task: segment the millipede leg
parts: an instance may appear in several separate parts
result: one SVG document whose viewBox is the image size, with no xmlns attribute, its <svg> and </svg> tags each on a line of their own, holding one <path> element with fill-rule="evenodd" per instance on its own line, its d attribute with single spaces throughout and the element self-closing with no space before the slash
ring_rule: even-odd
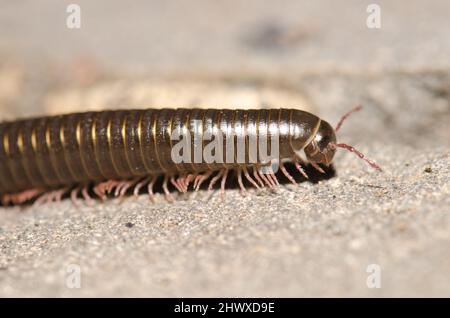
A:
<svg viewBox="0 0 450 318">
<path fill-rule="evenodd" d="M 194 175 L 192 174 L 187 175 L 183 174 L 177 181 L 178 184 L 181 190 L 180 192 L 186 193 L 188 191 L 188 187 L 190 183 L 194 177 Z"/>
<path fill-rule="evenodd" d="M 286 169 L 283 163 L 280 163 L 280 169 L 284 175 L 288 178 L 289 181 L 295 185 L 297 185 L 296 181 L 295 180 L 289 173 Z"/>
<path fill-rule="evenodd" d="M 93 187 L 93 188 L 94 193 L 102 200 L 106 200 L 106 196 L 104 190 L 102 191 L 101 187 L 100 189 L 100 184 L 98 184 Z"/>
<path fill-rule="evenodd" d="M 308 175 L 306 173 L 302 167 L 301 168 L 301 163 L 297 161 L 294 162 L 295 166 L 300 173 L 307 179 L 309 179 Z"/>
<path fill-rule="evenodd" d="M 228 170 L 225 170 L 225 171 L 222 178 L 221 183 L 221 195 L 222 201 L 225 197 L 225 187 L 228 174 Z"/>
<path fill-rule="evenodd" d="M 311 162 L 311 165 L 318 171 L 323 174 L 325 174 L 325 172 L 317 163 L 313 162 Z"/>
<path fill-rule="evenodd" d="M 108 186 L 107 192 L 110 193 L 112 193 L 113 192 L 115 188 L 119 186 L 121 182 L 119 181 L 111 180 Z"/>
<path fill-rule="evenodd" d="M 134 196 L 138 196 L 141 189 L 144 185 L 148 184 L 152 177 L 148 177 L 144 179 L 136 184 L 133 190 L 133 194 Z"/>
<path fill-rule="evenodd" d="M 241 194 L 244 196 L 246 196 L 247 191 L 243 184 L 242 177 L 242 171 L 239 167 L 239 169 L 237 169 L 237 173 L 238 183 L 241 189 Z"/>
<path fill-rule="evenodd" d="M 184 192 L 183 187 L 182 189 L 182 185 L 180 185 L 180 181 L 179 181 L 180 179 L 175 180 L 175 176 L 171 176 L 170 179 L 171 184 L 180 192 Z"/>
<path fill-rule="evenodd" d="M 275 182 L 271 176 L 271 174 L 266 174 L 267 179 L 270 183 L 273 189 L 274 188 L 277 186 Z"/>
<path fill-rule="evenodd" d="M 50 201 L 51 193 L 49 192 L 45 192 L 47 193 L 44 193 L 37 198 L 33 204 L 33 207 L 37 207 L 46 202 L 48 203 Z"/>
<path fill-rule="evenodd" d="M 211 179 L 210 184 L 209 182 L 208 190 L 212 190 L 212 189 L 214 185 L 217 181 L 218 180 L 221 178 L 226 169 L 221 169 L 223 170 L 220 170 L 218 174 Z"/>
<path fill-rule="evenodd" d="M 253 168 L 253 174 L 255 178 L 261 186 L 263 188 L 265 186 L 264 183 L 258 173 L 258 169 L 256 165 L 254 165 Z"/>
<path fill-rule="evenodd" d="M 114 196 L 116 197 L 120 196 L 123 189 L 123 188 L 127 187 L 130 182 L 129 180 L 124 180 L 126 181 L 122 181 L 118 182 L 118 183 L 115 189 Z"/>
<path fill-rule="evenodd" d="M 64 195 L 68 190 L 68 188 L 63 188 L 59 190 L 56 190 L 55 192 L 54 199 L 56 202 L 60 202 L 62 199 L 62 198 Z"/>
<path fill-rule="evenodd" d="M 94 202 L 92 198 L 89 194 L 89 187 L 90 186 L 86 185 L 82 188 L 81 192 L 84 199 L 89 206 L 93 205 Z"/>
<path fill-rule="evenodd" d="M 279 182 L 272 168 L 273 167 L 270 167 L 269 174 L 268 173 L 269 178 L 271 178 L 275 185 L 275 186 L 279 186 Z"/>
<path fill-rule="evenodd" d="M 259 170 L 258 172 L 261 177 L 270 189 L 273 190 L 274 186 L 275 188 L 277 184 L 276 183 L 271 176 L 271 173 L 273 173 L 273 170 L 269 170 L 266 165 L 266 167 L 263 167 L 267 170 L 266 172 L 268 173 L 264 173 Z"/>
<path fill-rule="evenodd" d="M 181 174 L 175 181 L 175 182 L 177 185 L 176 187 L 179 192 L 184 193 L 186 192 L 185 187 L 185 180 L 186 176 L 185 174 Z"/>
<path fill-rule="evenodd" d="M 258 170 L 258 173 L 261 178 L 266 184 L 269 188 L 273 188 L 271 187 L 275 186 L 272 181 L 268 179 L 264 173 L 260 173 Z"/>
<path fill-rule="evenodd" d="M 253 180 L 249 174 L 247 169 L 244 167 L 243 169 L 244 175 L 249 182 L 254 186 L 258 189 L 256 190 L 260 190 L 260 188 L 257 183 Z"/>
<path fill-rule="evenodd" d="M 110 193 L 114 184 L 116 184 L 116 181 L 110 180 L 96 184 L 93 188 L 94 193 L 101 199 L 104 200 L 107 198 L 106 193 Z"/>
<path fill-rule="evenodd" d="M 5 194 L 2 198 L 2 204 L 5 205 L 10 203 L 15 204 L 21 204 L 39 196 L 39 195 L 43 193 L 43 191 L 39 189 L 29 189 L 31 190 L 26 190 L 18 193 L 10 194 Z"/>
<path fill-rule="evenodd" d="M 99 193 L 108 194 L 110 194 L 114 189 L 114 188 L 120 184 L 120 182 L 115 180 L 108 180 L 97 185 Z"/>
<path fill-rule="evenodd" d="M 45 203 L 60 202 L 62 198 L 62 196 L 66 193 L 68 189 L 66 188 L 61 188 L 63 189 L 54 190 L 47 192 L 43 194 L 34 202 L 33 206 L 38 206 L 45 202 Z"/>
<path fill-rule="evenodd" d="M 75 188 L 71 190 L 70 197 L 72 202 L 76 207 L 77 205 L 77 203 L 76 202 L 78 194 L 80 190 L 80 187 L 75 187 Z"/>
<path fill-rule="evenodd" d="M 201 174 L 195 177 L 193 186 L 196 192 L 197 191 L 200 189 L 200 188 L 203 182 L 209 178 L 212 174 L 212 171 L 208 171 L 203 174 Z"/>
<path fill-rule="evenodd" d="M 180 176 L 177 180 L 177 182 L 181 190 L 180 192 L 184 193 L 187 192 L 186 185 L 185 187 L 186 181 L 186 175 L 184 174 Z"/>
<path fill-rule="evenodd" d="M 120 192 L 119 196 L 122 197 L 125 195 L 129 188 L 135 185 L 139 180 L 139 178 L 136 178 L 129 181 L 125 182 L 120 191 Z"/>
<path fill-rule="evenodd" d="M 123 181 L 122 181 L 118 183 L 114 190 L 114 195 L 115 197 L 119 196 L 121 189 L 125 182 Z"/>
<path fill-rule="evenodd" d="M 164 193 L 165 193 L 166 199 L 169 202 L 174 202 L 174 199 L 168 188 L 168 184 L 169 178 L 167 175 L 164 178 L 163 185 L 162 185 Z"/>
<path fill-rule="evenodd" d="M 187 193 L 189 186 L 190 183 L 192 183 L 190 182 L 194 180 L 195 176 L 194 174 L 191 174 L 187 175 L 187 176 L 185 180 L 185 190 Z"/>
<path fill-rule="evenodd" d="M 147 186 L 147 191 L 150 199 L 153 203 L 155 202 L 153 190 L 154 183 L 156 182 L 157 178 L 155 177 L 151 177 L 151 179 Z"/>
</svg>

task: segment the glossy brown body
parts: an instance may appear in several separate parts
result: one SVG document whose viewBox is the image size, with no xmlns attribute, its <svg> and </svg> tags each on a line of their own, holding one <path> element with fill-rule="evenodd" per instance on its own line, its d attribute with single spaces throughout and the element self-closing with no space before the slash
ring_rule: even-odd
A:
<svg viewBox="0 0 450 318">
<path fill-rule="evenodd" d="M 312 141 L 319 128 L 321 121 L 318 117 L 303 111 L 292 109 L 248 110 L 187 109 L 150 109 L 144 110 L 109 111 L 81 113 L 0 123 L 0 194 L 13 193 L 33 188 L 50 189 L 66 186 L 99 182 L 106 180 L 118 180 L 150 175 L 194 173 L 225 168 L 234 168 L 244 165 L 251 165 L 246 155 L 245 163 L 216 163 L 212 164 L 200 163 L 187 163 L 175 164 L 171 158 L 172 141 L 170 132 L 177 127 L 185 128 L 193 134 L 193 120 L 201 120 L 203 132 L 217 128 L 223 132 L 223 137 L 227 138 L 237 125 L 242 125 L 242 132 L 247 139 L 252 134 L 257 137 L 265 136 L 269 139 L 274 132 L 279 133 L 279 159 L 290 159 Z"/>
</svg>

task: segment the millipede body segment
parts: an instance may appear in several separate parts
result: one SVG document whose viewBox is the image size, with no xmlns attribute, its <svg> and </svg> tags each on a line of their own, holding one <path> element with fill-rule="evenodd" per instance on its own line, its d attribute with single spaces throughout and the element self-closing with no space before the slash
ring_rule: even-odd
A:
<svg viewBox="0 0 450 318">
<path fill-rule="evenodd" d="M 336 148 L 335 130 L 325 121 L 310 113 L 295 109 L 234 110 L 226 109 L 148 109 L 78 113 L 0 123 L 0 196 L 4 204 L 19 203 L 42 196 L 52 200 L 70 191 L 75 198 L 79 192 L 89 199 L 88 187 L 93 187 L 95 193 L 101 197 L 115 189 L 120 194 L 132 187 L 148 186 L 150 195 L 155 177 L 164 176 L 164 191 L 169 195 L 166 184 L 171 183 L 179 190 L 184 192 L 192 181 L 196 189 L 215 172 L 219 174 L 210 181 L 226 178 L 229 170 L 237 171 L 240 183 L 242 174 L 256 186 L 270 186 L 276 183 L 271 170 L 267 175 L 258 170 L 268 164 L 260 157 L 262 141 L 266 142 L 270 151 L 276 137 L 278 150 L 274 158 L 284 172 L 283 161 L 294 161 L 300 169 L 302 151 L 308 161 L 316 165 L 320 163 L 330 164 Z M 182 139 L 185 143 L 185 149 L 179 153 L 187 161 L 174 160 L 174 149 Z M 203 156 L 212 141 L 216 146 L 212 154 L 216 161 L 207 160 Z M 231 161 L 226 145 L 231 145 L 236 149 L 243 149 L 243 155 L 232 154 Z M 217 146 L 224 150 L 219 159 Z M 253 169 L 253 178 L 249 175 L 248 169 Z M 180 138 L 174 138 L 174 132 L 178 132 Z M 188 135 L 195 138 L 186 139 Z M 188 148 L 193 150 L 186 154 Z"/>
</svg>

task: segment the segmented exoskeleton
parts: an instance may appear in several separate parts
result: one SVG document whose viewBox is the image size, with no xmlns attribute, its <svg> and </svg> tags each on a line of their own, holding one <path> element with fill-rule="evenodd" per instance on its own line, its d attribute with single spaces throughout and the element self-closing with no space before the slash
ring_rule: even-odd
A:
<svg viewBox="0 0 450 318">
<path fill-rule="evenodd" d="M 108 192 L 114 191 L 116 195 L 122 195 L 132 187 L 136 195 L 143 186 L 147 186 L 150 195 L 156 178 L 162 176 L 164 191 L 170 200 L 168 184 L 172 184 L 180 191 L 185 192 L 192 181 L 196 190 L 206 179 L 211 178 L 210 187 L 220 179 L 223 189 L 229 170 L 236 170 L 239 183 L 244 192 L 242 175 L 256 187 L 274 187 L 278 182 L 273 172 L 262 173 L 260 168 L 268 164 L 249 155 L 251 140 L 267 139 L 268 144 L 276 135 L 279 141 L 279 149 L 276 160 L 282 172 L 295 183 L 282 164 L 286 161 L 293 161 L 303 175 L 301 153 L 305 154 L 308 161 L 320 170 L 319 164 L 330 164 L 337 147 L 344 147 L 363 156 L 352 147 L 342 144 L 336 144 L 335 130 L 325 121 L 310 113 L 295 109 L 234 110 L 226 109 L 149 109 L 77 113 L 0 123 L 0 194 L 3 204 L 20 203 L 33 199 L 42 200 L 58 200 L 66 193 L 70 192 L 73 199 L 80 193 L 90 201 L 89 189 L 104 199 Z M 173 134 L 174 130 L 200 135 L 201 140 L 190 140 L 192 148 L 205 149 L 207 141 L 202 137 L 218 131 L 225 142 L 230 139 L 237 148 L 239 136 L 245 141 L 244 159 L 220 162 L 208 162 L 195 160 L 193 150 L 191 162 L 174 162 L 172 150 L 174 146 Z M 379 168 L 374 162 L 366 159 L 372 166 Z"/>
</svg>

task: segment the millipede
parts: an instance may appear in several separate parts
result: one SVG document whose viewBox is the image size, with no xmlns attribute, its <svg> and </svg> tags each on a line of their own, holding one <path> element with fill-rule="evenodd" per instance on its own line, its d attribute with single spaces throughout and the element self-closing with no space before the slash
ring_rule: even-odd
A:
<svg viewBox="0 0 450 318">
<path fill-rule="evenodd" d="M 256 110 L 234 109 L 144 109 L 89 112 L 34 118 L 0 123 L 0 197 L 2 205 L 16 205 L 33 201 L 37 204 L 45 202 L 58 201 L 67 196 L 75 202 L 79 196 L 91 203 L 96 197 L 103 200 L 110 196 L 123 196 L 128 192 L 137 195 L 144 190 L 153 201 L 154 197 L 153 189 L 157 179 L 162 178 L 162 189 L 168 201 L 173 201 L 171 186 L 183 193 L 191 189 L 197 191 L 207 179 L 209 190 L 218 182 L 224 195 L 226 179 L 231 171 L 235 174 L 242 193 L 247 192 L 243 179 L 257 189 L 268 188 L 273 189 L 279 185 L 275 171 L 258 157 L 250 158 L 250 140 L 279 139 L 276 159 L 279 169 L 293 184 L 297 183 L 285 167 L 286 162 L 292 162 L 300 174 L 307 178 L 303 165 L 308 164 L 323 173 L 322 165 L 330 165 L 337 149 L 342 148 L 354 153 L 374 168 L 381 170 L 379 166 L 352 146 L 336 142 L 336 134 L 345 119 L 353 112 L 361 110 L 359 105 L 343 116 L 335 128 L 327 122 L 308 112 L 296 109 L 260 109 Z M 200 140 L 190 141 L 192 147 L 201 151 L 207 150 L 206 135 L 215 132 L 223 139 L 219 146 L 230 140 L 237 147 L 239 135 L 244 142 L 244 154 L 240 160 L 210 162 L 195 160 L 188 162 L 176 162 L 173 158 L 174 141 L 171 133 L 176 130 L 200 135 Z M 262 172 L 263 167 L 269 168 Z"/>
</svg>

